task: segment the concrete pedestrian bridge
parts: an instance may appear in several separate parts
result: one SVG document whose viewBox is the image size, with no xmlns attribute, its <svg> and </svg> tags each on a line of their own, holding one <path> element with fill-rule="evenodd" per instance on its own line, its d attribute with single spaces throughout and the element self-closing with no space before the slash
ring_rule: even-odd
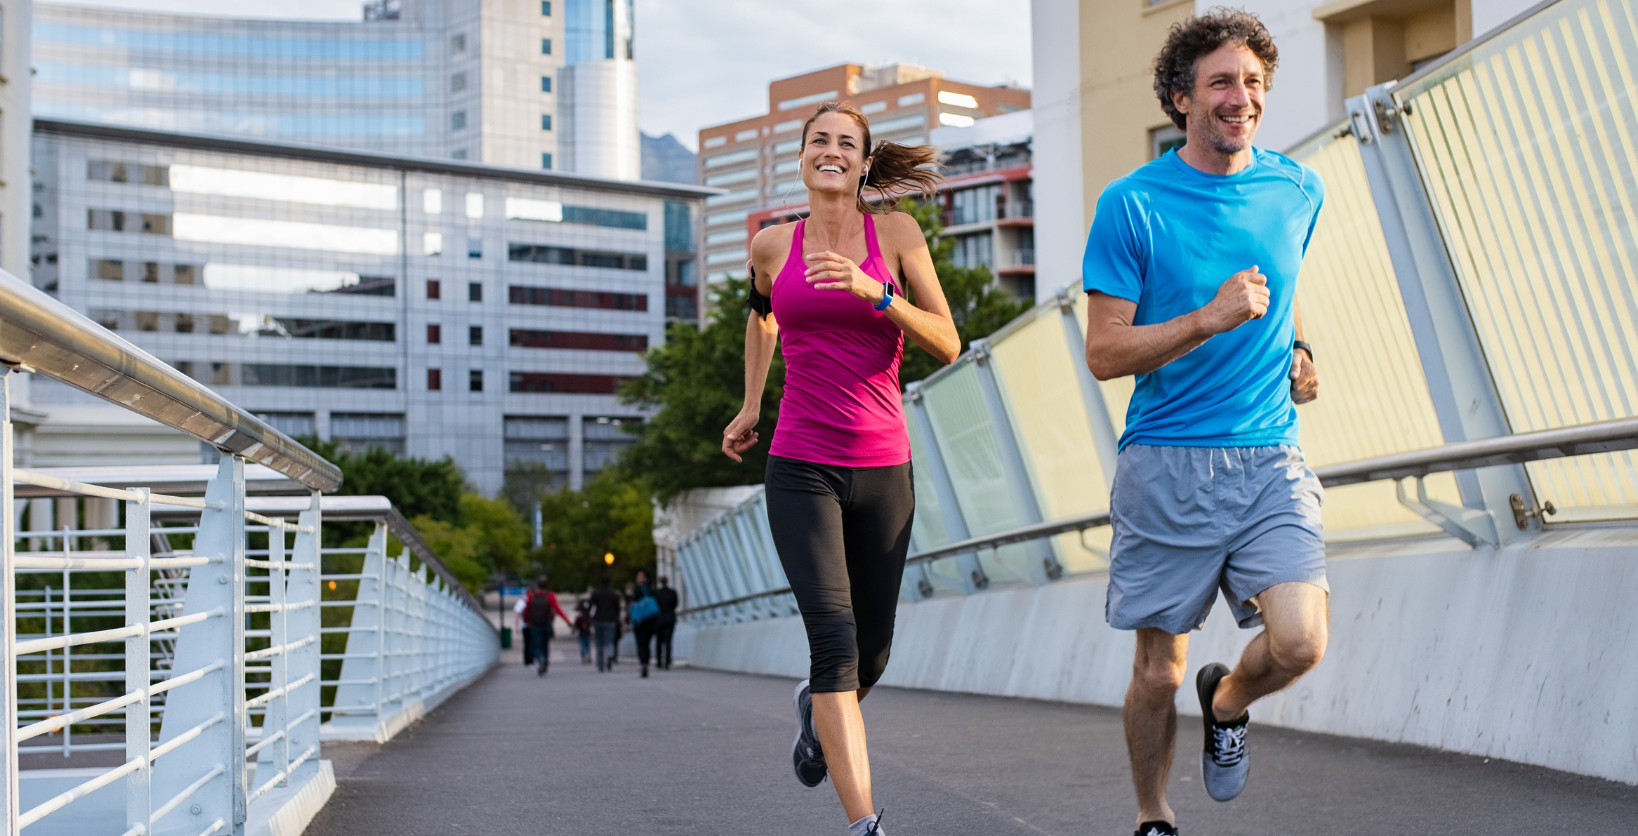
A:
<svg viewBox="0 0 1638 836">
<path fill-rule="evenodd" d="M 506 658 L 490 616 L 385 497 L 336 496 L 340 471 L 264 422 L 17 278 L 0 272 L 0 626 L 0 732 L 0 836 L 276 836 L 397 833 L 839 833 L 843 824 L 830 789 L 803 790 L 790 774 L 791 683 L 807 671 L 806 638 L 770 536 L 760 487 L 698 490 L 667 509 L 655 530 L 661 564 L 684 598 L 674 668 L 641 680 L 629 664 L 601 675 L 560 654 L 545 680 Z M 1243 797 L 1220 806 L 1195 789 L 1193 711 L 1186 695 L 1171 798 L 1189 833 L 1633 833 L 1638 826 L 1638 322 L 1638 121 L 1629 69 L 1638 65 L 1638 19 L 1617 0 L 1558 0 L 1393 83 L 1348 100 L 1346 117 L 1288 152 L 1324 177 L 1327 191 L 1297 295 L 1323 381 L 1319 401 L 1300 408 L 1303 447 L 1322 482 L 1333 619 L 1328 656 L 1308 677 L 1253 706 L 1252 777 Z M 877 797 L 892 833 L 1129 833 L 1133 806 L 1117 707 L 1129 681 L 1133 638 L 1104 624 L 1110 485 L 1132 381 L 1094 381 L 1084 363 L 1084 298 L 1066 288 L 904 394 L 918 493 L 915 525 L 888 674 L 865 704 Z M 217 465 L 29 470 L 9 387 L 23 373 L 46 375 L 192 435 L 221 453 Z M 1248 638 L 1219 607 L 1190 645 L 1191 665 L 1235 659 Z M 362 532 L 354 546 L 325 545 L 326 525 Z"/>
</svg>

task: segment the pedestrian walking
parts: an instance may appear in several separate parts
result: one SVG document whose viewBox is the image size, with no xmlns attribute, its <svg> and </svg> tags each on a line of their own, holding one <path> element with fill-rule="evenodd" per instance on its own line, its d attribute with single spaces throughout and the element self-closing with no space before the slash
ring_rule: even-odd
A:
<svg viewBox="0 0 1638 836">
<path fill-rule="evenodd" d="M 592 613 L 596 665 L 599 672 L 608 671 L 612 666 L 613 654 L 621 612 L 620 596 L 612 587 L 612 577 L 605 573 L 598 587 L 591 592 L 589 597 Z"/>
<path fill-rule="evenodd" d="M 677 592 L 669 587 L 667 575 L 660 575 L 657 579 L 658 587 L 653 593 L 659 609 L 655 631 L 655 663 L 657 669 L 670 670 L 672 662 L 672 642 L 676 625 L 679 600 Z"/>
<path fill-rule="evenodd" d="M 547 588 L 547 577 L 543 575 L 537 579 L 534 590 L 526 599 L 525 617 L 528 624 L 529 640 L 537 667 L 537 676 L 546 676 L 549 666 L 549 642 L 553 635 L 553 618 L 561 618 L 567 624 L 573 623 L 561 608 L 555 594 Z"/>
<path fill-rule="evenodd" d="M 527 627 L 525 616 L 525 611 L 527 604 L 527 595 L 519 598 L 513 607 L 514 619 L 514 634 L 518 636 L 522 651 L 524 667 L 534 663 L 533 639 Z"/>
<path fill-rule="evenodd" d="M 1257 17 L 1242 11 L 1219 9 L 1174 26 L 1154 63 L 1154 89 L 1166 114 L 1186 135 L 1186 145 L 1112 183 L 1101 193 L 1085 252 L 1082 283 L 1089 295 L 1085 358 L 1098 380 L 1137 376 L 1117 460 L 1111 499 L 1112 541 L 1105 617 L 1114 628 L 1137 631 L 1133 673 L 1123 716 L 1137 799 L 1138 836 L 1170 836 L 1179 833 L 1166 791 L 1176 732 L 1175 692 L 1185 682 L 1188 633 L 1202 626 L 1221 588 L 1241 628 L 1263 627 L 1232 670 L 1216 662 L 1200 668 L 1194 680 L 1203 718 L 1202 782 L 1210 797 L 1223 802 L 1238 796 L 1247 781 L 1249 705 L 1287 686 L 1321 660 L 1328 638 L 1328 587 L 1320 515 L 1322 490 L 1298 446 L 1297 405 L 1317 398 L 1319 379 L 1294 301 L 1298 274 L 1323 200 L 1323 185 L 1314 170 L 1252 144 L 1279 58 L 1272 37 Z"/>
<path fill-rule="evenodd" d="M 583 664 L 590 664 L 592 660 L 591 651 L 593 624 L 591 613 L 591 604 L 589 599 L 582 598 L 576 606 L 576 613 L 573 623 L 579 645 L 581 657 Z"/>
<path fill-rule="evenodd" d="M 648 585 L 648 573 L 642 569 L 636 571 L 632 600 L 628 607 L 628 619 L 632 626 L 640 668 L 640 678 L 648 678 L 652 644 L 658 622 L 659 608 L 657 600 L 653 597 Z"/>
<path fill-rule="evenodd" d="M 736 461 L 760 440 L 756 428 L 772 353 L 781 341 L 786 368 L 785 390 L 765 473 L 768 514 L 775 545 L 801 612 L 810 646 L 810 678 L 798 685 L 794 697 L 799 720 L 791 760 L 799 782 L 813 788 L 830 776 L 854 836 L 883 833 L 875 810 L 860 702 L 885 670 L 909 539 L 914 502 L 910 452 L 898 377 L 906 335 L 945 364 L 955 359 L 961 347 L 923 234 L 914 217 L 890 210 L 898 194 L 935 192 L 934 148 L 871 142 L 868 119 L 849 103 L 825 102 L 804 122 L 797 161 L 812 211 L 807 219 L 762 229 L 752 242 L 750 307 L 746 337 L 746 389 L 742 409 L 724 431 L 722 451 Z M 867 188 L 882 200 L 878 208 L 865 201 Z"/>
</svg>

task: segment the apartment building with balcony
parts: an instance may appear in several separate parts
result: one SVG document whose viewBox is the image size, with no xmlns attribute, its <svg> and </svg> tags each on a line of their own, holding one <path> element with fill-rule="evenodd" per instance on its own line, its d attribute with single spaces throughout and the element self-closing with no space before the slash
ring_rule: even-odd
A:
<svg viewBox="0 0 1638 836">
<path fill-rule="evenodd" d="M 846 64 L 769 83 L 768 111 L 762 115 L 702 129 L 699 133 L 699 183 L 728 191 L 707 198 L 701 244 L 707 282 L 743 275 L 749 238 L 760 225 L 755 221 L 805 208 L 807 197 L 798 170 L 801 126 L 821 102 L 836 100 L 850 101 L 870 119 L 873 141 L 886 140 L 910 145 L 927 143 L 931 132 L 941 126 L 968 126 L 987 117 L 1029 109 L 1031 92 L 1013 87 L 988 87 L 945 79 L 941 71 L 907 64 L 874 67 Z"/>
<path fill-rule="evenodd" d="M 641 352 L 665 339 L 667 273 L 687 263 L 706 189 L 321 148 L 43 120 L 34 132 L 33 282 L 82 313 L 292 435 L 316 435 L 354 449 L 381 447 L 417 457 L 453 457 L 480 491 L 498 491 L 509 471 L 530 470 L 552 483 L 579 486 L 632 441 L 624 426 L 645 416 L 615 398 L 620 382 L 643 372 Z M 34 408 L 80 427 L 102 426 L 88 395 L 38 381 L 31 394 Z M 109 425 L 85 436 L 123 432 Z"/>
</svg>

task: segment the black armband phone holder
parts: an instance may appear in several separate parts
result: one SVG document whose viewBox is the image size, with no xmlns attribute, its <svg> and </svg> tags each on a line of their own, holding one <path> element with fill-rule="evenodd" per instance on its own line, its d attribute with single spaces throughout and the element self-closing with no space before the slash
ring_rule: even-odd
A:
<svg viewBox="0 0 1638 836">
<path fill-rule="evenodd" d="M 747 303 L 749 308 L 764 319 L 772 312 L 771 299 L 756 290 L 754 269 L 750 273 Z"/>
</svg>

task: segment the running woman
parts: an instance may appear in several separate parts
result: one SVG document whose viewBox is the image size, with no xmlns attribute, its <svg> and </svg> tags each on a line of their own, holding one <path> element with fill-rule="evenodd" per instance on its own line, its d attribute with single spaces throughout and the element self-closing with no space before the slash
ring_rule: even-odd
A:
<svg viewBox="0 0 1638 836">
<path fill-rule="evenodd" d="M 1299 449 L 1296 405 L 1317 397 L 1318 375 L 1295 312 L 1296 279 L 1322 203 L 1323 185 L 1314 170 L 1252 145 L 1279 56 L 1270 34 L 1256 17 L 1237 10 L 1218 10 L 1174 26 L 1155 63 L 1154 87 L 1163 109 L 1186 136 L 1186 145 L 1110 184 L 1100 197 L 1085 253 L 1082 282 L 1089 295 L 1086 354 L 1090 370 L 1101 380 L 1136 375 L 1110 501 L 1113 532 L 1106 616 L 1112 627 L 1137 631 L 1133 676 L 1123 716 L 1138 804 L 1138 836 L 1168 836 L 1179 832 L 1165 793 L 1176 733 L 1175 691 L 1185 682 L 1188 633 L 1202 625 L 1221 587 L 1241 628 L 1263 626 L 1232 671 L 1218 662 L 1201 667 L 1194 680 L 1203 716 L 1202 782 L 1212 799 L 1236 798 L 1246 782 L 1248 708 L 1256 699 L 1286 687 L 1320 661 L 1328 641 L 1328 589 L 1320 517 L 1322 489 Z"/>
<path fill-rule="evenodd" d="M 795 697 L 799 728 L 791 757 L 798 780 L 813 788 L 829 775 L 850 823 L 851 836 L 883 833 L 873 807 L 865 731 L 859 705 L 886 668 L 914 506 L 909 447 L 898 376 L 906 335 L 945 364 L 959 355 L 959 339 L 920 228 L 910 215 L 873 208 L 865 199 L 865 189 L 876 191 L 887 208 L 899 194 L 935 191 L 934 148 L 881 143 L 872 150 L 868 120 L 848 103 L 826 102 L 803 125 L 800 168 L 812 211 L 806 220 L 762 229 L 751 242 L 752 312 L 747 321 L 744 406 L 724 431 L 722 451 L 735 461 L 759 441 L 756 425 L 772 354 L 781 337 L 786 370 L 785 390 L 766 469 L 766 502 L 775 545 L 801 611 L 810 645 L 810 679 L 799 684 Z"/>
</svg>

